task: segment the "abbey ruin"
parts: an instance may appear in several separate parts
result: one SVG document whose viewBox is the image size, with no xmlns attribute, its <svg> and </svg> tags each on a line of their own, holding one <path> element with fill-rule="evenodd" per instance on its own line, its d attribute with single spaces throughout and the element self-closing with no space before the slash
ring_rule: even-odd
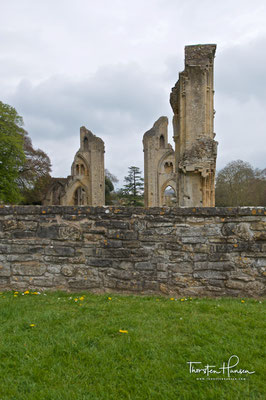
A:
<svg viewBox="0 0 266 400">
<path fill-rule="evenodd" d="M 209 207 L 215 207 L 215 190 L 214 185 L 217 150 L 217 143 L 214 139 L 215 135 L 213 128 L 214 111 L 213 102 L 213 67 L 216 45 L 212 44 L 194 45 L 185 47 L 185 70 L 179 74 L 179 78 L 170 95 L 170 103 L 174 113 L 173 122 L 175 149 L 168 143 L 168 117 L 160 117 L 151 129 L 144 134 L 143 139 L 144 161 L 144 201 L 146 207 L 165 206 Z M 54 178 L 42 205 L 82 205 L 101 206 L 105 204 L 104 151 L 104 142 L 84 127 L 80 127 L 80 150 L 76 153 L 71 170 L 71 175 L 66 178 Z"/>
<path fill-rule="evenodd" d="M 213 67 L 216 45 L 212 44 L 206 45 L 194 45 L 185 47 L 185 70 L 179 74 L 179 78 L 170 95 L 170 103 L 174 113 L 173 122 L 175 152 L 168 143 L 167 128 L 168 121 L 166 117 L 162 117 L 156 122 L 151 130 L 145 133 L 143 138 L 144 156 L 145 202 L 146 207 L 169 205 L 193 207 L 215 207 L 215 189 L 214 184 L 217 150 L 217 143 L 214 139 L 215 135 L 213 128 L 214 111 L 213 102 Z M 167 187 L 172 189 L 173 194 L 170 203 L 165 192 Z"/>
<path fill-rule="evenodd" d="M 84 127 L 80 127 L 80 148 L 74 158 L 71 169 L 71 175 L 66 178 L 53 178 L 49 189 L 43 202 L 43 205 L 82 205 L 101 206 L 105 204 L 104 162 L 104 143 L 101 138 L 98 137 Z"/>
</svg>

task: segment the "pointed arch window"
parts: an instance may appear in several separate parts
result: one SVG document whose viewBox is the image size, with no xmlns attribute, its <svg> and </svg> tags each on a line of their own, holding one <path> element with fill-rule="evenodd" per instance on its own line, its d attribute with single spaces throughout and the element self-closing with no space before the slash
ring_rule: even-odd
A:
<svg viewBox="0 0 266 400">
<path fill-rule="evenodd" d="M 159 144 L 161 149 L 165 148 L 165 140 L 163 135 L 161 135 L 160 138 L 160 143 Z"/>
<path fill-rule="evenodd" d="M 163 205 L 166 206 L 174 206 L 174 205 L 176 202 L 176 193 L 172 186 L 168 185 L 165 189 L 163 195 Z"/>
<path fill-rule="evenodd" d="M 88 139 L 86 136 L 83 141 L 83 145 L 84 151 L 88 151 L 89 148 L 88 143 Z"/>
</svg>

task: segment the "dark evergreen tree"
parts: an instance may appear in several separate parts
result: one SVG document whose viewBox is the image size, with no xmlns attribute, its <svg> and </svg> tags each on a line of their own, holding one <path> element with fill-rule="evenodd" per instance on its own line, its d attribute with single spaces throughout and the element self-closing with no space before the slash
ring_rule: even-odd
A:
<svg viewBox="0 0 266 400">
<path fill-rule="evenodd" d="M 126 205 L 139 206 L 143 206 L 143 200 L 144 180 L 141 175 L 141 172 L 139 168 L 134 166 L 132 166 L 127 169 L 129 169 L 128 174 L 124 179 L 125 183 L 123 188 L 122 189 L 122 195 L 124 199 L 124 204 Z"/>
</svg>

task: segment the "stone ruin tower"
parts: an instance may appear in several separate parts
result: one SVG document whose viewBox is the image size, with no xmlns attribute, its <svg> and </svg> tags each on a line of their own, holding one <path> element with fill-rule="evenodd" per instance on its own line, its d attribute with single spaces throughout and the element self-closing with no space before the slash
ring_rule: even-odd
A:
<svg viewBox="0 0 266 400">
<path fill-rule="evenodd" d="M 102 139 L 96 136 L 90 131 L 84 127 L 80 127 L 80 147 L 75 155 L 71 170 L 71 175 L 66 178 L 52 178 L 52 182 L 46 194 L 43 205 L 82 205 L 101 206 L 105 204 L 105 186 L 104 163 L 104 143 Z"/>
<path fill-rule="evenodd" d="M 166 196 L 166 190 L 169 186 L 176 193 L 175 155 L 172 147 L 168 142 L 168 117 L 162 116 L 156 121 L 151 129 L 144 134 L 143 139 L 144 163 L 144 199 L 145 207 L 151 207 L 168 205 L 172 205 L 170 196 Z M 177 199 L 175 195 L 173 199 Z"/>
<path fill-rule="evenodd" d="M 177 206 L 200 207 L 215 207 L 215 188 L 214 184 L 216 164 L 217 148 L 217 143 L 214 139 L 215 135 L 213 122 L 214 118 L 214 110 L 213 99 L 214 95 L 213 84 L 213 67 L 216 48 L 216 44 L 208 44 L 204 45 L 194 45 L 185 47 L 185 70 L 179 74 L 179 79 L 172 91 L 170 97 L 170 103 L 174 113 L 173 122 L 175 149 L 175 153 L 177 201 Z"/>
</svg>

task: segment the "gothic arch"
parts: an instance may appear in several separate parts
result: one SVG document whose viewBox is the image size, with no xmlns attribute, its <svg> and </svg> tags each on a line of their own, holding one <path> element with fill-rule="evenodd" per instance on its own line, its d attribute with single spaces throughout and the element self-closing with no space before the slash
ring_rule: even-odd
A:
<svg viewBox="0 0 266 400">
<path fill-rule="evenodd" d="M 161 172 L 165 172 L 164 169 L 164 163 L 167 159 L 168 158 L 173 157 L 173 162 L 174 160 L 174 153 L 173 149 L 169 149 L 169 151 L 162 156 L 158 164 L 158 171 Z M 173 168 L 173 172 L 175 172 L 174 170 Z"/>
<path fill-rule="evenodd" d="M 177 192 L 176 183 L 171 177 L 170 179 L 166 180 L 162 185 L 160 189 L 160 199 L 161 205 L 164 205 L 165 201 L 164 200 L 165 194 L 165 190 L 166 190 L 168 186 L 172 188 L 175 193 L 175 196 L 177 196 Z"/>
<path fill-rule="evenodd" d="M 84 204 L 79 204 L 82 205 L 88 205 L 89 201 L 89 191 L 87 187 L 79 180 L 76 180 L 68 190 L 68 195 L 67 193 L 68 199 L 68 204 L 71 205 L 78 205 L 76 204 L 75 203 L 75 194 L 76 192 L 79 188 L 83 190 L 84 192 L 85 199 L 84 200 Z"/>
<path fill-rule="evenodd" d="M 72 175 L 89 175 L 89 167 L 88 163 L 86 159 L 82 154 L 78 153 L 77 155 L 76 153 L 72 166 Z M 84 174 L 81 174 L 81 169 L 82 169 L 80 165 L 80 161 L 82 162 L 85 168 Z M 77 170 L 77 166 L 79 166 L 79 167 Z M 76 172 L 79 171 L 79 174 Z"/>
</svg>

